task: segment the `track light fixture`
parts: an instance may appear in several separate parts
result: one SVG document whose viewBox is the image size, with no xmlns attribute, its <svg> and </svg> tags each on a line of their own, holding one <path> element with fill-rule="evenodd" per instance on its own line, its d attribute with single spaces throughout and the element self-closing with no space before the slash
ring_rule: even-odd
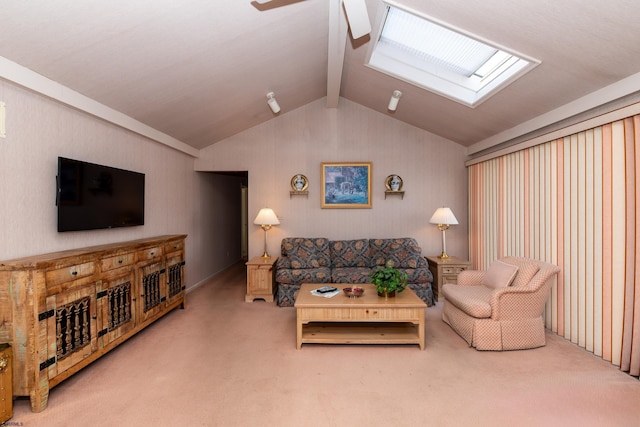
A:
<svg viewBox="0 0 640 427">
<path fill-rule="evenodd" d="M 276 114 L 280 112 L 280 107 L 276 99 L 275 100 L 275 96 L 274 92 L 270 92 L 266 94 L 267 100 L 267 102 L 273 113 Z"/>
<path fill-rule="evenodd" d="M 402 92 L 398 90 L 394 90 L 388 105 L 388 110 L 391 111 L 396 111 L 400 97 L 402 96 Z"/>
</svg>

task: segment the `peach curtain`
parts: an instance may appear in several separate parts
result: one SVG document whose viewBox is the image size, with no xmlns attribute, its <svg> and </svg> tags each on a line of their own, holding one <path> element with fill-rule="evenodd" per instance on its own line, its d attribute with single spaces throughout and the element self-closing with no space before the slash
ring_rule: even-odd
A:
<svg viewBox="0 0 640 427">
<path fill-rule="evenodd" d="M 545 321 L 548 328 L 635 376 L 640 374 L 640 207 L 640 122 L 640 114 L 478 163 L 469 166 L 469 225 L 470 257 L 476 268 L 487 268 L 493 260 L 508 255 L 532 257 L 556 264 L 562 268 L 545 309 Z"/>
</svg>

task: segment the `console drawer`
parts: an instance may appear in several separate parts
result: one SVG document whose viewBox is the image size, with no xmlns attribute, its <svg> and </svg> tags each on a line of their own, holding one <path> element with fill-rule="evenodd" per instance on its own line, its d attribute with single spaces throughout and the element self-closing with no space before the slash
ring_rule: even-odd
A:
<svg viewBox="0 0 640 427">
<path fill-rule="evenodd" d="M 135 253 L 128 253 L 120 255 L 106 258 L 101 260 L 101 267 L 102 271 L 106 271 L 126 266 L 131 265 L 135 262 Z"/>
<path fill-rule="evenodd" d="M 150 260 L 161 257 L 163 253 L 162 248 L 162 246 L 156 246 L 158 247 L 153 247 L 138 251 L 137 256 L 138 261 L 143 261 Z"/>
<path fill-rule="evenodd" d="M 92 275 L 95 271 L 95 262 L 86 262 L 88 263 L 79 264 L 59 269 L 48 271 L 45 274 L 47 286 L 55 286 L 67 282 L 76 280 L 80 278 Z"/>
<path fill-rule="evenodd" d="M 172 253 L 170 252 L 180 251 L 184 249 L 184 241 L 180 241 L 178 242 L 166 243 L 164 249 L 167 254 Z"/>
</svg>

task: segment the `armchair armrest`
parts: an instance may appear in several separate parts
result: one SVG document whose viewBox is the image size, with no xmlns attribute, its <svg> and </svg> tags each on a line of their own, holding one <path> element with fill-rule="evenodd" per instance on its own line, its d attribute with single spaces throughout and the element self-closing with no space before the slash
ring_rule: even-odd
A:
<svg viewBox="0 0 640 427">
<path fill-rule="evenodd" d="M 494 291 L 490 302 L 491 308 L 491 316 L 493 320 L 509 320 L 535 318 L 541 316 L 545 305 L 549 295 L 550 285 L 542 286 L 536 289 L 521 287 L 510 287 L 498 289 Z"/>
<path fill-rule="evenodd" d="M 484 277 L 485 271 L 479 270 L 463 270 L 458 274 L 457 281 L 458 285 L 471 286 L 477 286 L 481 285 L 482 279 Z"/>
</svg>

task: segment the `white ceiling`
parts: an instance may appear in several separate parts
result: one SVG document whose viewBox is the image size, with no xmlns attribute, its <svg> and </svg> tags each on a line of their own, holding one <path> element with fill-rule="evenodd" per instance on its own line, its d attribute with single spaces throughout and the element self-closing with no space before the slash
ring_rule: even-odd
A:
<svg viewBox="0 0 640 427">
<path fill-rule="evenodd" d="M 635 0 L 538 0 L 534 2 L 506 0 L 398 0 L 410 8 L 542 61 L 541 65 L 476 108 L 470 108 L 375 71 L 363 65 L 371 39 L 348 39 L 338 0 L 275 0 L 263 6 L 249 0 L 44 0 L 5 0 L 1 1 L 0 56 L 29 69 L 139 121 L 198 150 L 275 117 L 266 104 L 266 93 L 273 90 L 284 113 L 326 96 L 328 108 L 337 107 L 339 96 L 469 147 L 496 144 L 530 130 L 525 123 L 586 96 L 588 109 L 640 90 L 640 11 Z M 396 112 L 390 113 L 386 108 L 394 88 L 404 92 Z M 376 23 L 381 0 L 366 0 L 372 25 Z M 570 108 L 536 123 L 539 127 L 573 114 Z M 622 90 L 617 82 L 630 77 Z"/>
</svg>

